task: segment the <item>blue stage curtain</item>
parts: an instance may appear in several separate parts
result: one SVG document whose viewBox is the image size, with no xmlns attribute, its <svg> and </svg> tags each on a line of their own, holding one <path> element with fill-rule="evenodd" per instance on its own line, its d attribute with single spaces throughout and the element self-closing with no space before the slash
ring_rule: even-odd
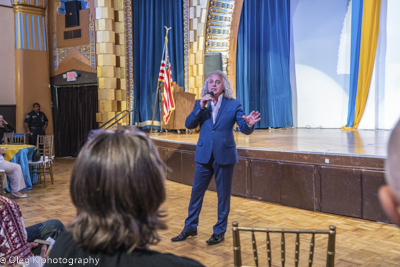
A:
<svg viewBox="0 0 400 267">
<path fill-rule="evenodd" d="M 292 107 L 292 95 L 290 81 L 289 61 L 290 51 L 290 0 L 244 0 L 238 34 L 237 52 L 236 83 L 237 98 L 242 101 L 246 115 L 253 110 L 258 110 L 261 114 L 261 121 L 256 124 L 256 128 L 280 127 L 293 126 Z"/>
<path fill-rule="evenodd" d="M 356 101 L 358 84 L 359 66 L 360 51 L 361 41 L 362 21 L 363 13 L 363 0 L 352 0 L 352 10 L 351 33 L 351 51 L 350 58 L 351 62 L 350 69 L 350 81 L 349 92 L 348 115 L 346 127 L 352 127 L 354 123 Z"/>
<path fill-rule="evenodd" d="M 180 86 L 184 86 L 184 50 L 183 27 L 183 2 L 174 0 L 134 0 L 132 5 L 133 15 L 133 39 L 134 61 L 134 109 L 140 111 L 140 120 L 139 125 L 144 129 L 150 128 L 152 118 L 154 101 L 156 93 L 159 71 L 161 62 L 166 30 L 163 26 L 172 27 L 168 35 L 168 52 L 171 65 L 173 80 Z M 160 126 L 160 120 L 159 105 L 157 100 L 155 121 Z"/>
</svg>

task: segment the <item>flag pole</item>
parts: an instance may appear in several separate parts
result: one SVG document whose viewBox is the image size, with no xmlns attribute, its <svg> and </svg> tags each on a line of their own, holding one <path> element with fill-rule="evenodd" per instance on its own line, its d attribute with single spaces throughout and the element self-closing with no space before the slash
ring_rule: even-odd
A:
<svg viewBox="0 0 400 267">
<path fill-rule="evenodd" d="M 159 86 L 160 88 L 160 80 L 158 80 L 157 87 L 154 104 L 153 108 L 153 112 L 151 126 L 150 133 L 152 133 L 154 121 L 155 111 L 157 101 Z M 168 37 L 168 31 L 173 27 L 168 28 L 165 26 L 164 26 L 166 29 L 165 41 L 163 50 L 162 59 L 163 60 L 165 52 L 165 49 L 167 49 Z M 160 105 L 160 133 L 162 130 L 162 122 L 163 120 L 161 112 L 161 97 L 159 99 Z M 160 96 L 161 96 L 161 92 L 160 91 Z"/>
<path fill-rule="evenodd" d="M 153 110 L 153 114 L 152 118 L 151 127 L 150 133 L 152 133 L 154 120 L 155 111 L 157 100 L 158 92 L 160 84 L 160 81 L 158 81 L 156 93 L 154 104 Z M 162 120 L 161 123 L 162 125 Z"/>
</svg>

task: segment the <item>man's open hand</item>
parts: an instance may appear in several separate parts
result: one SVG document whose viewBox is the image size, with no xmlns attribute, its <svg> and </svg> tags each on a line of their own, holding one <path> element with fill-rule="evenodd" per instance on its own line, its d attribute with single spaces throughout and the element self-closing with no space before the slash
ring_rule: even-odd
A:
<svg viewBox="0 0 400 267">
<path fill-rule="evenodd" d="M 248 124 L 251 126 L 252 126 L 256 123 L 261 120 L 260 115 L 261 114 L 257 111 L 253 111 L 246 117 L 247 116 L 243 116 L 243 118 L 247 123 Z"/>
</svg>

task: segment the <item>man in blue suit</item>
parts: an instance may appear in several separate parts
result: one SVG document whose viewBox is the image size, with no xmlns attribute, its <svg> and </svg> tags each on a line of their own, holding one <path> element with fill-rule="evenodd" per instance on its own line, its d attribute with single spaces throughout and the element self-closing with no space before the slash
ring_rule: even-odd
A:
<svg viewBox="0 0 400 267">
<path fill-rule="evenodd" d="M 213 234 L 206 244 L 211 245 L 217 244 L 224 240 L 230 208 L 230 201 L 232 181 L 234 166 L 238 161 L 238 157 L 233 132 L 234 123 L 237 123 L 241 132 L 247 135 L 251 134 L 254 129 L 254 124 L 260 120 L 260 113 L 252 111 L 249 116 L 245 116 L 240 101 L 234 99 L 233 91 L 226 74 L 221 71 L 215 71 L 209 75 L 203 85 L 201 94 L 202 98 L 196 101 L 195 106 L 193 110 L 186 120 L 185 125 L 188 129 L 195 129 L 200 123 L 200 135 L 197 145 L 195 157 L 196 165 L 195 175 L 188 212 L 188 216 L 185 222 L 185 227 L 180 235 L 171 239 L 174 242 L 183 241 L 188 237 L 197 235 L 197 227 L 200 213 L 205 192 L 214 174 L 217 187 L 218 203 L 218 221 L 213 228 Z"/>
</svg>

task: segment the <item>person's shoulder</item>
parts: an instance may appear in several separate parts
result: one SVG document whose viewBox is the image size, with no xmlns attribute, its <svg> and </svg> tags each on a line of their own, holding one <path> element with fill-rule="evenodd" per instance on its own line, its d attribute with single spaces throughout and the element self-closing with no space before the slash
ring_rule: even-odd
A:
<svg viewBox="0 0 400 267">
<path fill-rule="evenodd" d="M 64 242 L 66 242 L 70 243 L 74 242 L 72 233 L 69 231 L 64 231 L 57 237 L 57 240 L 56 244 L 60 244 L 59 245 Z"/>
<path fill-rule="evenodd" d="M 81 250 L 77 245 L 73 239 L 72 233 L 68 231 L 63 231 L 57 238 L 55 243 L 45 264 L 44 267 L 49 267 L 58 266 L 56 267 L 65 266 L 70 266 L 70 264 L 63 262 L 57 260 L 60 258 L 64 259 L 75 258 L 87 258 L 88 255 Z"/>
<path fill-rule="evenodd" d="M 171 266 L 175 266 L 196 267 L 200 267 L 204 266 L 204 265 L 197 261 L 193 259 L 185 257 L 179 256 L 172 254 L 166 253 L 168 254 L 162 254 L 165 258 L 165 260 L 171 263 Z"/>
<path fill-rule="evenodd" d="M 71 249 L 75 247 L 76 247 L 76 245 L 73 239 L 72 233 L 68 231 L 63 231 L 57 238 L 57 239 L 53 248 L 50 254 L 50 257 L 56 257 L 62 255 L 65 251 L 66 248 Z"/>
<path fill-rule="evenodd" d="M 229 99 L 225 98 L 224 98 L 226 101 L 232 104 L 239 105 L 241 105 L 241 101 L 234 98 Z"/>
<path fill-rule="evenodd" d="M 136 249 L 133 254 L 136 259 L 142 260 L 147 263 L 142 266 L 163 266 L 167 267 L 171 266 L 176 267 L 200 267 L 204 266 L 199 262 L 193 259 L 183 257 L 168 253 L 161 253 L 156 251 L 150 250 L 146 250 Z"/>
</svg>

